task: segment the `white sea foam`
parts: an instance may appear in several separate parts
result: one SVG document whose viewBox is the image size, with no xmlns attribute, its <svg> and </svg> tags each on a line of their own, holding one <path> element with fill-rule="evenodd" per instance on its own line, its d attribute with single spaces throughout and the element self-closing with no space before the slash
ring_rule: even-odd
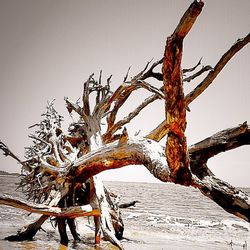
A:
<svg viewBox="0 0 250 250">
<path fill-rule="evenodd" d="M 105 183 L 112 192 L 121 195 L 121 203 L 129 202 L 135 200 L 139 201 L 135 207 L 126 208 L 121 210 L 125 226 L 124 236 L 127 238 L 140 241 L 138 248 L 134 248 L 134 243 L 127 242 L 131 247 L 130 249 L 167 249 L 165 241 L 176 242 L 176 247 L 172 249 L 214 249 L 223 249 L 227 250 L 231 249 L 231 241 L 234 250 L 242 249 L 246 241 L 250 247 L 250 224 L 226 212 L 213 202 L 202 195 L 196 190 L 175 185 L 140 183 Z M 1 232 L 3 238 L 14 233 L 24 225 L 27 225 L 30 221 L 34 221 L 37 216 L 33 215 L 27 217 L 27 213 L 8 207 L 0 206 Z M 57 249 L 58 239 L 58 233 L 54 234 L 56 232 L 48 221 L 43 227 L 47 233 L 40 231 L 34 242 L 37 250 L 42 250 L 46 246 L 52 245 L 52 249 Z M 87 227 L 88 221 L 86 218 L 78 218 L 77 227 L 81 237 L 89 237 L 89 242 L 93 241 L 93 231 Z M 14 184 L 15 180 L 7 179 L 5 177 L 0 180 L 2 191 L 11 195 L 18 194 L 15 190 Z M 0 249 L 20 249 L 18 243 L 12 243 L 0 241 Z M 89 249 L 84 245 L 81 249 Z M 243 191 L 250 193 L 248 189 Z"/>
</svg>

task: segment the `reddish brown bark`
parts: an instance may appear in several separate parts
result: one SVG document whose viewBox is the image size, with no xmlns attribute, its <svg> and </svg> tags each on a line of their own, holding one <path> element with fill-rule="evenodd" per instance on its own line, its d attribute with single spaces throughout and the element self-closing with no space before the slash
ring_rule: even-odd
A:
<svg viewBox="0 0 250 250">
<path fill-rule="evenodd" d="M 185 99 L 183 91 L 183 84 L 181 64 L 182 60 L 183 40 L 191 28 L 201 11 L 203 6 L 203 2 L 194 1 L 190 6 L 183 16 L 172 36 L 167 39 L 164 55 L 162 70 L 165 97 L 166 101 L 166 126 L 168 129 L 168 136 L 166 144 L 166 155 L 168 164 L 171 170 L 171 175 L 175 182 L 185 185 L 190 185 L 191 181 L 191 173 L 189 169 L 189 161 L 185 134 L 186 124 L 186 108 Z"/>
</svg>

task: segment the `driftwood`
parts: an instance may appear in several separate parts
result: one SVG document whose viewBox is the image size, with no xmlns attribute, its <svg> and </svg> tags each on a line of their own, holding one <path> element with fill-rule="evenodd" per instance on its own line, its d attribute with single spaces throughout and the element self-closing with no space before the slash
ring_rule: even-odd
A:
<svg viewBox="0 0 250 250">
<path fill-rule="evenodd" d="M 133 206 L 135 206 L 137 202 L 138 203 L 140 202 L 138 201 L 133 201 L 131 202 L 119 204 L 119 208 L 127 208 Z"/>
<path fill-rule="evenodd" d="M 41 213 L 42 216 L 15 236 L 10 236 L 9 240 L 32 239 L 48 216 L 56 216 L 62 244 L 67 245 L 68 241 L 66 230 L 66 221 L 70 227 L 73 238 L 79 239 L 74 224 L 74 218 L 78 216 L 94 216 L 95 228 L 95 243 L 99 244 L 102 237 L 108 240 L 122 250 L 123 248 L 119 240 L 122 238 L 124 227 L 121 216 L 120 208 L 134 205 L 136 201 L 126 204 L 119 204 L 117 197 L 105 188 L 100 180 L 96 175 L 100 172 L 135 164 L 144 165 L 155 177 L 164 182 L 171 182 L 197 188 L 204 194 L 230 213 L 250 222 L 250 198 L 246 194 L 214 176 L 207 164 L 208 159 L 218 154 L 241 146 L 250 144 L 250 128 L 246 122 L 234 128 L 224 130 L 188 148 L 185 135 L 186 123 L 186 110 L 189 110 L 188 105 L 210 86 L 222 69 L 235 54 L 250 42 L 250 35 L 238 40 L 221 58 L 214 67 L 208 65 L 199 69 L 201 65 L 201 59 L 195 66 L 188 69 L 181 69 L 184 40 L 201 12 L 204 4 L 202 1 L 194 1 L 184 14 L 172 35 L 167 38 L 164 54 L 163 58 L 153 63 L 148 62 L 142 71 L 129 79 L 129 70 L 124 78 L 123 82 L 115 91 L 111 91 L 111 76 L 104 82 L 101 71 L 97 80 L 92 73 L 84 84 L 83 94 L 81 100 L 75 103 L 65 98 L 66 106 L 70 115 L 73 111 L 79 117 L 78 121 L 69 125 L 69 132 L 65 133 L 61 127 L 62 117 L 55 111 L 53 103 L 48 103 L 46 111 L 42 116 L 42 121 L 31 127 L 36 131 L 30 137 L 34 143 L 26 149 L 25 160 L 22 160 L 11 151 L 6 144 L 0 141 L 0 148 L 6 156 L 10 156 L 20 163 L 22 167 L 22 173 L 19 187 L 33 203 L 25 202 L 1 195 L 0 204 L 13 206 L 34 213 Z M 131 136 L 125 126 L 129 123 L 145 108 L 153 102 L 160 99 L 165 103 L 165 120 L 148 134 L 141 136 Z M 143 89 L 151 94 L 134 110 L 119 120 L 117 116 L 118 112 L 129 99 L 130 95 L 138 89 Z M 204 80 L 192 91 L 185 96 L 183 90 L 183 84 L 192 80 L 206 73 Z M 149 83 L 151 77 L 163 83 L 159 89 Z M 159 141 L 166 137 L 165 147 L 160 146 Z M 158 65 L 162 65 L 162 72 L 155 72 Z M 86 211 L 84 205 L 90 205 L 92 211 Z"/>
<path fill-rule="evenodd" d="M 25 226 L 15 235 L 11 235 L 7 237 L 5 237 L 5 240 L 12 241 L 17 241 L 32 240 L 33 238 L 36 234 L 41 228 L 42 224 L 50 217 L 46 215 L 42 215 L 39 219 L 32 223 L 27 226 Z M 13 203 L 14 207 L 16 206 Z"/>
<path fill-rule="evenodd" d="M 62 217 L 69 218 L 73 218 L 85 216 L 100 216 L 100 211 L 97 209 L 92 209 L 91 206 L 85 206 L 69 207 L 65 208 L 53 207 L 42 205 L 38 205 L 30 204 L 27 202 L 15 199 L 10 196 L 0 196 L 0 204 L 2 204 L 6 205 L 25 210 L 26 211 L 31 213 L 35 213 L 42 214 L 48 216 Z"/>
</svg>

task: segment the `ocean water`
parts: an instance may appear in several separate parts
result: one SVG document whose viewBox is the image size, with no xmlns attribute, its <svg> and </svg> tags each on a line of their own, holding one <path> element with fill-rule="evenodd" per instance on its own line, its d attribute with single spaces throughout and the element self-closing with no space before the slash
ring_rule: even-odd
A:
<svg viewBox="0 0 250 250">
<path fill-rule="evenodd" d="M 111 190 L 121 195 L 123 201 L 127 202 L 131 200 L 136 200 L 141 201 L 133 208 L 126 209 L 122 212 L 125 219 L 125 226 L 129 226 L 130 230 L 142 232 L 150 232 L 150 235 L 156 235 L 167 241 L 176 241 L 177 248 L 172 245 L 168 248 L 166 245 L 156 249 L 245 249 L 250 249 L 250 224 L 226 212 L 211 200 L 204 196 L 197 190 L 193 188 L 188 188 L 173 184 L 128 183 L 107 183 Z M 245 192 L 250 193 L 250 189 L 243 189 Z M 150 247 L 147 249 L 154 249 L 154 246 Z"/>
<path fill-rule="evenodd" d="M 216 204 L 205 197 L 197 190 L 172 184 L 131 183 L 123 182 L 106 182 L 105 185 L 113 192 L 120 195 L 121 203 L 137 200 L 139 202 L 133 207 L 122 209 L 122 215 L 125 226 L 124 239 L 122 242 L 125 249 L 130 250 L 140 249 L 144 250 L 149 249 L 161 250 L 172 249 L 250 249 L 250 224 L 226 212 Z M 26 249 L 30 250 L 55 249 L 59 249 L 59 237 L 58 233 L 49 220 L 43 226 L 44 231 L 39 231 L 33 241 L 25 242 L 10 242 L 3 240 L 4 237 L 13 234 L 23 226 L 28 224 L 36 219 L 39 215 L 29 214 L 20 210 L 5 206 L 0 206 L 0 249 Z M 93 244 L 94 238 L 93 225 L 92 221 L 85 218 L 79 218 L 77 221 L 77 226 L 83 242 L 75 243 L 71 240 L 68 249 L 94 249 Z M 19 197 L 24 197 L 21 193 L 15 191 L 16 185 L 18 181 L 17 177 L 2 175 L 0 178 L 0 192 Z M 104 241 L 99 249 L 116 249 Z M 246 192 L 250 194 L 250 189 L 241 189 Z M 72 239 L 69 232 L 69 238 Z"/>
</svg>

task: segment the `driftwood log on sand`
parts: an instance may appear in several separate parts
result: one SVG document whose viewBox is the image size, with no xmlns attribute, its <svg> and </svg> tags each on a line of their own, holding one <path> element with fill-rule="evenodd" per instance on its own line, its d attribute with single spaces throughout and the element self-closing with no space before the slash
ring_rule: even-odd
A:
<svg viewBox="0 0 250 250">
<path fill-rule="evenodd" d="M 241 146 L 250 144 L 250 128 L 246 122 L 233 128 L 223 130 L 200 142 L 188 147 L 185 134 L 186 124 L 186 112 L 189 104 L 199 96 L 212 84 L 216 77 L 234 55 L 250 42 L 250 34 L 239 40 L 230 48 L 225 53 L 214 67 L 208 65 L 199 70 L 201 62 L 189 69 L 182 69 L 183 42 L 202 11 L 204 5 L 203 1 L 193 1 L 182 17 L 174 32 L 167 39 L 163 58 L 155 63 L 148 62 L 144 69 L 129 80 L 129 70 L 122 84 L 115 90 L 111 91 L 111 76 L 104 82 L 101 71 L 97 80 L 92 73 L 84 85 L 82 100 L 75 103 L 65 98 L 66 106 L 69 114 L 78 115 L 78 121 L 69 125 L 68 132 L 64 132 L 61 125 L 63 119 L 54 108 L 53 102 L 48 103 L 46 111 L 42 116 L 42 121 L 31 127 L 36 131 L 30 136 L 33 144 L 26 148 L 25 160 L 20 159 L 10 150 L 6 144 L 0 141 L 0 148 L 6 156 L 10 156 L 21 164 L 22 170 L 19 187 L 33 203 L 19 200 L 4 195 L 0 195 L 0 204 L 16 207 L 34 213 L 42 214 L 40 218 L 21 231 L 19 235 L 8 237 L 9 240 L 17 240 L 32 239 L 37 231 L 48 217 L 53 216 L 57 219 L 62 244 L 67 245 L 66 222 L 70 227 L 73 238 L 78 239 L 74 223 L 74 218 L 80 216 L 94 216 L 95 228 L 95 243 L 99 244 L 102 236 L 122 250 L 121 240 L 124 228 L 121 216 L 120 208 L 135 205 L 136 201 L 126 204 L 119 204 L 119 198 L 106 189 L 97 174 L 106 170 L 119 168 L 135 164 L 144 165 L 155 177 L 164 182 L 170 182 L 197 188 L 204 194 L 230 213 L 250 222 L 250 198 L 246 194 L 225 182 L 215 177 L 207 165 L 208 159 L 218 154 Z M 132 136 L 125 126 L 132 121 L 141 111 L 156 100 L 161 100 L 165 106 L 165 120 L 149 133 L 142 136 Z M 151 94 L 134 110 L 119 120 L 117 113 L 129 99 L 130 95 L 139 89 L 143 89 Z M 183 83 L 191 81 L 202 74 L 207 74 L 199 85 L 186 96 L 183 91 Z M 149 83 L 151 78 L 163 83 L 160 88 L 156 87 Z M 158 65 L 162 65 L 162 72 L 155 72 Z M 160 145 L 159 141 L 165 138 L 165 147 Z M 190 75 L 183 79 L 183 73 Z"/>
</svg>

